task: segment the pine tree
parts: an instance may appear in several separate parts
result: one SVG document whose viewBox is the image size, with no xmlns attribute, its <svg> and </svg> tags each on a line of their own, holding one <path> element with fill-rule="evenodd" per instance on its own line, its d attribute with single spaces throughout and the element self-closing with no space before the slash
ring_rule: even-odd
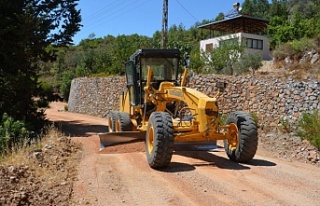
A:
<svg viewBox="0 0 320 206">
<path fill-rule="evenodd" d="M 38 81 L 38 75 L 39 69 L 38 62 L 41 61 L 45 62 L 54 60 L 56 56 L 53 50 L 47 50 L 49 45 L 57 46 L 66 46 L 71 44 L 73 35 L 80 29 L 80 11 L 76 9 L 77 4 L 77 0 L 0 0 L 0 89 L 1 93 L 0 106 L 0 116 L 5 113 L 17 120 L 21 120 L 25 121 L 30 125 L 36 125 L 35 119 L 43 119 L 43 114 L 38 112 L 34 99 L 41 91 Z"/>
</svg>

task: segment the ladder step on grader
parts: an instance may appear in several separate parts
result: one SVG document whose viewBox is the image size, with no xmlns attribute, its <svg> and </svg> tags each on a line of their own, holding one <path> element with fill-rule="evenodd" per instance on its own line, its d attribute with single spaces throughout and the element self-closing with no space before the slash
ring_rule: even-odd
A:
<svg viewBox="0 0 320 206">
<path fill-rule="evenodd" d="M 216 140 L 223 140 L 226 153 L 230 160 L 237 162 L 247 162 L 254 158 L 257 149 L 258 141 L 257 125 L 249 113 L 239 111 L 230 113 L 227 117 L 225 124 L 222 125 L 219 120 L 219 111 L 217 101 L 218 96 L 224 88 L 226 84 L 217 82 L 216 85 L 221 89 L 214 97 L 210 97 L 194 89 L 186 87 L 187 77 L 187 69 L 180 73 L 180 51 L 176 49 L 139 49 L 133 54 L 125 65 L 126 81 L 126 86 L 120 97 L 119 111 L 109 111 L 107 114 L 108 132 L 99 134 L 101 146 L 101 148 L 116 144 L 139 140 L 140 139 L 145 140 L 147 161 L 151 168 L 158 169 L 167 167 L 170 163 L 174 151 L 187 144 L 189 148 L 206 149 L 216 148 Z"/>
</svg>

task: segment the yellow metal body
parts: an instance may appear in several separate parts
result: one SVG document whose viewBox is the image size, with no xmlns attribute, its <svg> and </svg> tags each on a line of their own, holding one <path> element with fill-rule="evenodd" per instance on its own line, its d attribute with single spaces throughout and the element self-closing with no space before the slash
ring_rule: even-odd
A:
<svg viewBox="0 0 320 206">
<path fill-rule="evenodd" d="M 174 101 L 177 102 L 185 102 L 188 107 L 180 109 L 189 110 L 191 118 L 187 120 L 178 119 L 173 119 L 174 135 L 174 142 L 197 142 L 206 141 L 223 140 L 227 139 L 229 141 L 231 149 L 235 149 L 238 143 L 238 130 L 236 124 L 225 125 L 223 126 L 219 125 L 217 99 L 215 98 L 211 98 L 201 92 L 191 88 L 187 88 L 186 85 L 187 70 L 184 71 L 180 86 L 173 85 L 174 83 L 165 81 L 160 83 L 159 89 L 156 89 L 151 86 L 152 80 L 152 68 L 148 68 L 148 74 L 146 84 L 144 87 L 144 98 L 145 104 L 152 102 L 156 107 L 154 111 L 166 111 L 166 104 Z M 136 126 L 137 130 L 145 132 L 147 130 L 148 120 L 147 116 L 144 117 L 139 125 L 137 125 L 136 118 L 136 114 L 143 114 L 143 108 L 140 106 L 131 106 L 129 100 L 129 91 L 125 91 L 120 100 L 120 111 L 129 113 L 133 123 Z"/>
</svg>

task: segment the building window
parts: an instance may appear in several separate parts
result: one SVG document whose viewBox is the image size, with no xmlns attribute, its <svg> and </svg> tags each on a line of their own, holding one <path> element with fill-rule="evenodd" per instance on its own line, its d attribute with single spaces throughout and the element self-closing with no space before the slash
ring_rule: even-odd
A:
<svg viewBox="0 0 320 206">
<path fill-rule="evenodd" d="M 244 39 L 245 45 L 247 48 L 256 49 L 263 50 L 263 40 L 248 38 L 246 38 Z"/>
<path fill-rule="evenodd" d="M 213 43 L 209 43 L 211 44 L 206 44 L 205 51 L 208 52 L 212 51 L 213 49 Z"/>
</svg>

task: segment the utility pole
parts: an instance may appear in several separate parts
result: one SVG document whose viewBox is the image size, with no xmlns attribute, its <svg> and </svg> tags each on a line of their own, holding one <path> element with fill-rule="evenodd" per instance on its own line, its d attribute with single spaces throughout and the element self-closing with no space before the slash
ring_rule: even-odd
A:
<svg viewBox="0 0 320 206">
<path fill-rule="evenodd" d="M 168 30 L 168 0 L 163 0 L 163 8 L 162 25 L 162 47 L 164 50 L 167 46 L 168 37 L 167 39 Z"/>
</svg>

